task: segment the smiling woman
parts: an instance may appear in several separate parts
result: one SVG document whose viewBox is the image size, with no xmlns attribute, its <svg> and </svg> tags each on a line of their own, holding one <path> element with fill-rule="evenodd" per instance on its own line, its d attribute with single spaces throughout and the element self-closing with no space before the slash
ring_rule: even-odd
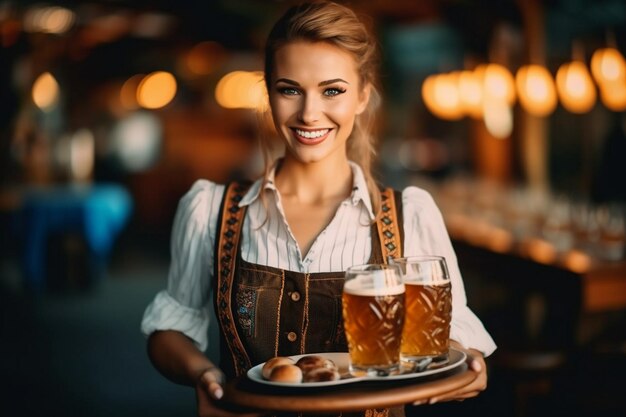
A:
<svg viewBox="0 0 626 417">
<path fill-rule="evenodd" d="M 278 160 L 269 159 L 269 142 L 261 141 L 266 149 L 266 173 L 252 184 L 221 185 L 202 179 L 182 198 L 175 218 L 172 241 L 172 259 L 167 290 L 159 292 L 144 314 L 142 329 L 149 338 L 149 352 L 155 367 L 171 380 L 195 386 L 199 416 L 227 417 L 233 414 L 219 407 L 224 382 L 273 357 L 301 355 L 317 352 L 347 352 L 347 343 L 342 320 L 341 297 L 346 269 L 354 265 L 387 262 L 389 256 L 429 254 L 445 257 L 450 269 L 453 298 L 453 308 L 450 345 L 467 353 L 467 363 L 477 376 L 467 385 L 432 402 L 473 397 L 486 388 L 486 368 L 483 358 L 496 348 L 477 316 L 467 307 L 463 284 L 454 252 L 438 209 L 426 191 L 411 186 L 401 192 L 379 187 L 371 172 L 374 153 L 372 126 L 379 103 L 375 42 L 354 11 L 336 3 L 321 1 L 292 7 L 275 24 L 266 43 L 265 79 L 274 126 L 286 149 Z M 206 329 L 218 325 L 220 351 L 219 368 L 203 354 L 209 342 Z M 389 415 L 389 410 L 364 410 L 366 415 Z M 208 322 L 211 306 L 217 320 Z"/>
<path fill-rule="evenodd" d="M 295 158 L 299 163 L 317 162 L 330 157 L 336 162 L 347 159 L 346 144 L 353 129 L 355 118 L 362 113 L 368 102 L 370 85 L 363 85 L 358 76 L 354 59 L 348 53 L 328 43 L 303 41 L 291 43 L 279 49 L 276 53 L 274 70 L 270 78 L 269 98 L 275 125 L 286 142 L 288 150 L 286 159 Z M 338 166 L 334 163 L 328 166 Z"/>
</svg>

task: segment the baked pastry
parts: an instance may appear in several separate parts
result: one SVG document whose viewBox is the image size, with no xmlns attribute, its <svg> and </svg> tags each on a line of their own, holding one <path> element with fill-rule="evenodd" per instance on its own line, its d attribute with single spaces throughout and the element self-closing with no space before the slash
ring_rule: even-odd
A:
<svg viewBox="0 0 626 417">
<path fill-rule="evenodd" d="M 282 365 L 294 365 L 294 361 L 288 357 L 283 357 L 277 356 L 279 357 L 274 357 L 270 359 L 263 365 L 262 370 L 262 377 L 269 381 L 272 370 L 276 367 Z"/>
<path fill-rule="evenodd" d="M 278 365 L 273 368 L 270 374 L 269 380 L 276 382 L 299 383 L 303 381 L 303 374 L 301 369 L 293 364 L 284 364 L 282 365 Z"/>
<path fill-rule="evenodd" d="M 339 372 L 335 369 L 331 369 L 326 367 L 319 367 L 311 369 L 303 375 L 303 382 L 323 382 L 339 380 L 340 376 Z"/>
<path fill-rule="evenodd" d="M 332 360 L 325 358 L 319 355 L 307 355 L 302 357 L 296 362 L 296 366 L 300 367 L 305 375 L 308 372 L 313 369 L 320 368 L 325 368 L 333 370 L 337 370 L 336 366 Z"/>
</svg>

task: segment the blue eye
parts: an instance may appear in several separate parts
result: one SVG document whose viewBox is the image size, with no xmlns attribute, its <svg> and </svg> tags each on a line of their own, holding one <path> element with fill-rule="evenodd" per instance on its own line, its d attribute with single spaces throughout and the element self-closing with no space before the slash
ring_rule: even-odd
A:
<svg viewBox="0 0 626 417">
<path fill-rule="evenodd" d="M 329 88 L 324 91 L 324 95 L 327 96 L 331 97 L 339 95 L 345 93 L 346 90 L 338 88 Z"/>
<path fill-rule="evenodd" d="M 280 87 L 282 88 L 278 88 L 278 92 L 281 94 L 289 96 L 299 94 L 298 90 L 294 88 L 290 87 Z"/>
</svg>

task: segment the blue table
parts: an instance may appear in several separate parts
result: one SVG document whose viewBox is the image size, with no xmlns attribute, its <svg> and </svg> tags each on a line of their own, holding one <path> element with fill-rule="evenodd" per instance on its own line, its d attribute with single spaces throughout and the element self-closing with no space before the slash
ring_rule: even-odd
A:
<svg viewBox="0 0 626 417">
<path fill-rule="evenodd" d="M 74 233 L 82 236 L 89 250 L 90 264 L 95 268 L 101 268 L 106 264 L 115 240 L 126 224 L 132 211 L 132 198 L 124 187 L 112 184 L 98 184 L 86 186 L 75 186 L 69 185 L 30 189 L 23 192 L 21 207 L 17 211 L 14 224 L 14 229 L 23 241 L 21 265 L 26 285 L 35 290 L 42 290 L 46 284 L 46 261 L 48 240 L 51 236 Z"/>
</svg>

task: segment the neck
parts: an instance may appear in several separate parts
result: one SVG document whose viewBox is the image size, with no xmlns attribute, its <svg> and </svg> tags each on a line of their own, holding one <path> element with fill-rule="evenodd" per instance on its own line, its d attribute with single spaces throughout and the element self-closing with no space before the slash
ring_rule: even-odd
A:
<svg viewBox="0 0 626 417">
<path fill-rule="evenodd" d="M 275 178 L 276 186 L 284 198 L 293 198 L 303 203 L 312 204 L 323 202 L 329 199 L 344 199 L 350 195 L 353 182 L 352 171 L 347 159 L 330 163 L 325 162 L 303 163 L 292 158 L 285 157 Z"/>
</svg>

